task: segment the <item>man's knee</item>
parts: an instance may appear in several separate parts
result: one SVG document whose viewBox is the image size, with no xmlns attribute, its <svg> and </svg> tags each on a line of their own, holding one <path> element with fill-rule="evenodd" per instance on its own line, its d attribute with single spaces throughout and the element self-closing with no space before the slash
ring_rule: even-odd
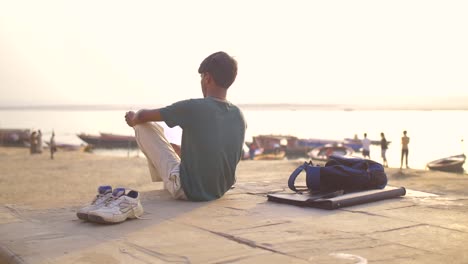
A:
<svg viewBox="0 0 468 264">
<path fill-rule="evenodd" d="M 135 131 L 135 135 L 137 139 L 143 136 L 144 135 L 163 135 L 164 133 L 164 131 L 162 127 L 158 124 L 157 123 L 147 122 L 148 123 L 144 123 L 138 124 L 133 127 Z"/>
<path fill-rule="evenodd" d="M 148 130 L 151 130 L 152 128 L 151 123 L 147 122 L 148 123 L 144 123 L 138 124 L 133 127 L 135 131 L 136 132 Z"/>
<path fill-rule="evenodd" d="M 142 133 L 140 133 L 141 131 L 146 129 L 145 125 L 144 127 L 145 124 L 136 124 L 138 125 L 133 126 L 133 128 L 135 132 L 135 136 L 137 137 Z"/>
</svg>

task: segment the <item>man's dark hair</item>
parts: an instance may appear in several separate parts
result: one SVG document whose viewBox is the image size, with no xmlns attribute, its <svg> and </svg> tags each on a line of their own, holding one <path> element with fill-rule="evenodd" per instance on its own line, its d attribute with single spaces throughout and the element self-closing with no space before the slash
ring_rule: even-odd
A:
<svg viewBox="0 0 468 264">
<path fill-rule="evenodd" d="M 237 61 L 226 53 L 221 51 L 212 54 L 203 60 L 198 70 L 199 74 L 208 73 L 211 75 L 217 85 L 226 88 L 226 89 L 230 87 L 236 78 L 237 74 Z"/>
</svg>

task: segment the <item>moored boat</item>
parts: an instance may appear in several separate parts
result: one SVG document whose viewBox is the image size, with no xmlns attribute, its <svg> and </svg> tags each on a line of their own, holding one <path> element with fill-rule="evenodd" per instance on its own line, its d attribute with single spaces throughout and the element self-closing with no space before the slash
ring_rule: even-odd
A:
<svg viewBox="0 0 468 264">
<path fill-rule="evenodd" d="M 459 154 L 461 155 L 457 155 L 444 158 L 432 161 L 427 164 L 427 167 L 432 170 L 446 171 L 449 172 L 459 172 L 463 171 L 463 166 L 467 157 L 463 154 Z"/>
<path fill-rule="evenodd" d="M 345 146 L 341 144 L 329 144 L 322 146 L 312 149 L 308 154 L 311 159 L 322 161 L 327 161 L 331 155 L 342 156 L 351 156 L 354 152 L 352 148 Z"/>
<path fill-rule="evenodd" d="M 79 138 L 88 144 L 93 146 L 95 148 L 137 148 L 137 145 L 135 137 L 131 136 L 111 134 L 109 133 L 102 133 L 99 135 L 91 135 L 82 133 L 77 135 Z"/>
<path fill-rule="evenodd" d="M 259 135 L 253 137 L 253 141 L 257 149 L 262 149 L 262 154 L 276 153 L 279 151 L 287 151 L 296 149 L 296 143 L 298 139 L 297 137 L 286 135 Z"/>
<path fill-rule="evenodd" d="M 30 135 L 30 130 L 28 129 L 0 129 L 0 146 L 7 146 L 22 147 L 26 147 L 29 145 Z"/>
<path fill-rule="evenodd" d="M 135 136 L 121 135 L 109 133 L 105 133 L 101 132 L 100 134 L 102 138 L 105 138 L 111 140 L 122 140 L 133 141 L 135 140 Z"/>
<path fill-rule="evenodd" d="M 259 149 L 263 149 L 263 153 L 271 153 L 277 151 L 278 149 L 286 152 L 286 156 L 289 158 L 302 157 L 307 157 L 309 152 L 314 148 L 321 147 L 327 145 L 339 145 L 351 148 L 353 152 L 358 152 L 362 147 L 362 143 L 349 142 L 337 140 L 328 139 L 308 138 L 298 138 L 294 136 L 286 135 L 259 135 L 254 137 L 253 136 L 253 141 Z"/>
<path fill-rule="evenodd" d="M 55 146 L 57 150 L 64 151 L 73 151 L 84 150 L 85 148 L 85 146 L 83 145 L 72 144 L 66 143 L 55 143 Z M 50 147 L 50 143 L 49 141 L 45 141 L 46 144 L 49 149 Z"/>
<path fill-rule="evenodd" d="M 284 151 L 277 151 L 279 152 L 274 153 L 276 152 L 264 154 L 255 155 L 254 160 L 281 160 L 286 159 L 286 152 Z"/>
</svg>

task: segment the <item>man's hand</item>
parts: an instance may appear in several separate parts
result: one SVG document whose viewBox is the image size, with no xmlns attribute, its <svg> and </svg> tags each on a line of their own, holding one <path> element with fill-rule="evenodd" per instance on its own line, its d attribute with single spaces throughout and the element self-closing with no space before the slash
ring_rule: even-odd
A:
<svg viewBox="0 0 468 264">
<path fill-rule="evenodd" d="M 155 122 L 164 121 L 160 113 L 159 109 L 154 109 L 150 110 L 144 109 L 142 109 L 137 112 L 131 111 L 130 111 L 126 113 L 125 118 L 127 123 L 130 127 L 134 127 L 135 125 L 144 123 L 149 122 Z"/>
<path fill-rule="evenodd" d="M 133 111 L 128 111 L 125 116 L 125 120 L 128 126 L 133 127 L 136 125 L 137 125 L 137 113 L 136 113 Z"/>
</svg>

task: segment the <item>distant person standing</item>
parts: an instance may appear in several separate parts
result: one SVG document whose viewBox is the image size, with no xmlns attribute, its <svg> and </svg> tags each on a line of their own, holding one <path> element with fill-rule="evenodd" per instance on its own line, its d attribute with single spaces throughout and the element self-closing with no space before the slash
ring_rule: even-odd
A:
<svg viewBox="0 0 468 264">
<path fill-rule="evenodd" d="M 30 154 L 34 154 L 37 153 L 37 132 L 35 131 L 33 131 L 30 136 L 30 141 L 29 139 L 30 147 Z"/>
<path fill-rule="evenodd" d="M 371 143 L 369 139 L 367 137 L 367 133 L 364 133 L 364 137 L 361 142 L 362 142 L 362 146 L 363 150 L 362 153 L 364 158 L 366 158 L 370 159 L 370 147 Z"/>
<path fill-rule="evenodd" d="M 250 160 L 253 160 L 255 157 L 255 153 L 257 148 L 255 142 L 251 142 L 253 143 L 250 143 L 249 148 L 249 156 Z"/>
<path fill-rule="evenodd" d="M 57 150 L 55 140 L 55 134 L 56 133 L 52 132 L 52 135 L 51 135 L 49 147 L 50 147 L 50 156 L 53 161 L 54 158 L 54 154 Z"/>
<path fill-rule="evenodd" d="M 274 154 L 277 155 L 279 154 L 280 150 L 280 145 L 279 143 L 275 143 L 273 144 L 274 150 Z"/>
<path fill-rule="evenodd" d="M 388 167 L 388 165 L 386 157 L 386 152 L 388 148 L 388 142 L 385 137 L 384 133 L 382 131 L 381 135 L 381 139 L 380 143 L 381 147 L 381 156 L 383 160 L 383 165 L 384 167 Z"/>
<path fill-rule="evenodd" d="M 42 154 L 43 143 L 42 142 L 42 134 L 41 130 L 38 130 L 37 137 L 37 144 L 36 148 L 37 146 L 36 152 L 40 154 Z"/>
<path fill-rule="evenodd" d="M 410 141 L 410 139 L 407 135 L 407 131 L 403 131 L 403 136 L 401 139 L 402 148 L 401 155 L 401 162 L 400 169 L 402 168 L 403 164 L 403 160 L 405 157 L 405 162 L 406 168 L 409 168 L 408 163 L 408 151 L 409 153 L 408 145 Z"/>
</svg>

